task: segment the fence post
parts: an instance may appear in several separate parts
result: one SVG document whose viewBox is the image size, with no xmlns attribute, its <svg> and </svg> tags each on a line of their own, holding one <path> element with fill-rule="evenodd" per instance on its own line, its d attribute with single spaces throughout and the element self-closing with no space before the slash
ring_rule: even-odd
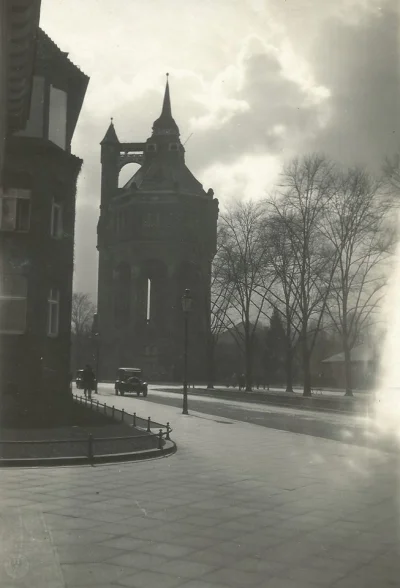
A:
<svg viewBox="0 0 400 588">
<path fill-rule="evenodd" d="M 88 459 L 89 461 L 93 461 L 94 456 L 93 451 L 93 439 L 92 434 L 89 434 L 88 437 Z"/>
<path fill-rule="evenodd" d="M 163 437 L 162 429 L 159 430 L 158 439 L 158 448 L 161 449 L 162 449 L 162 435 Z"/>
<path fill-rule="evenodd" d="M 112 409 L 112 418 L 114 418 L 115 412 L 115 407 L 113 404 Z"/>
<path fill-rule="evenodd" d="M 133 426 L 136 427 L 136 411 L 133 415 Z"/>
<path fill-rule="evenodd" d="M 166 436 L 166 440 L 170 440 L 170 426 L 169 422 L 167 422 L 167 426 L 165 427 L 167 427 Z"/>
<path fill-rule="evenodd" d="M 123 423 L 124 419 L 124 408 L 122 408 L 121 415 L 121 420 Z"/>
<path fill-rule="evenodd" d="M 151 417 L 148 417 L 147 428 L 147 432 L 150 432 L 151 430 Z"/>
</svg>

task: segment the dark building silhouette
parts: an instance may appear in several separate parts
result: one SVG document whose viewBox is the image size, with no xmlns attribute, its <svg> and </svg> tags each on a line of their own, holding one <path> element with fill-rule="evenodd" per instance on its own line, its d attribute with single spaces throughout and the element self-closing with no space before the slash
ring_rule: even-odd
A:
<svg viewBox="0 0 400 588">
<path fill-rule="evenodd" d="M 205 378 L 205 346 L 210 307 L 209 303 L 211 262 L 215 254 L 218 204 L 211 189 L 207 193 L 185 164 L 185 150 L 180 140 L 179 129 L 172 115 L 169 87 L 167 80 L 161 115 L 154 123 L 151 137 L 145 142 L 124 143 L 119 141 L 112 121 L 101 144 L 101 162 L 102 166 L 100 219 L 98 225 L 99 272 L 98 293 L 98 322 L 100 353 L 100 378 L 112 379 L 118 366 L 140 366 L 149 380 L 173 380 L 181 377 L 182 363 L 183 319 L 180 299 L 186 288 L 190 288 L 193 299 L 193 309 L 190 319 L 190 348 L 189 377 L 193 379 Z M 118 188 L 119 173 L 124 165 L 131 162 L 140 163 L 140 168 L 122 188 Z"/>
<path fill-rule="evenodd" d="M 7 138 L 2 191 L 0 201 L 1 292 L 0 297 L 0 362 L 2 391 L 12 389 L 18 397 L 25 412 L 31 415 L 43 413 L 54 416 L 68 397 L 69 391 L 71 302 L 72 292 L 76 184 L 82 161 L 71 153 L 71 142 L 88 84 L 88 77 L 80 71 L 43 31 L 39 30 L 36 45 L 36 54 L 32 84 L 29 116 L 25 128 Z"/>
<path fill-rule="evenodd" d="M 32 86 L 36 36 L 39 22 L 41 0 L 0 0 L 0 187 L 1 189 L 4 158 L 5 137 L 25 127 L 29 112 L 30 98 Z"/>
</svg>

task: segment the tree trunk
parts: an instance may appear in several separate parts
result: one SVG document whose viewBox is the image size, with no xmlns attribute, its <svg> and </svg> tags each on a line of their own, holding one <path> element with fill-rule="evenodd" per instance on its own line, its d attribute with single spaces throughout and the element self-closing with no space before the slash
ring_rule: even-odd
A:
<svg viewBox="0 0 400 588">
<path fill-rule="evenodd" d="M 303 348 L 302 352 L 303 358 L 303 397 L 312 397 L 311 388 L 311 382 L 310 359 L 310 354 L 309 352 L 306 337 L 303 341 Z"/>
<path fill-rule="evenodd" d="M 351 351 L 348 342 L 347 337 L 344 337 L 343 340 L 344 362 L 345 388 L 345 396 L 349 397 L 353 397 L 352 384 L 351 358 Z"/>
<path fill-rule="evenodd" d="M 245 365 L 246 387 L 246 391 L 251 393 L 252 389 L 252 364 L 253 356 L 252 341 L 248 340 L 246 343 L 245 358 Z"/>
<path fill-rule="evenodd" d="M 286 355 L 286 392 L 293 392 L 293 351 L 290 342 L 287 344 Z"/>
<path fill-rule="evenodd" d="M 291 341 L 291 326 L 289 320 L 290 309 L 287 305 L 286 310 L 286 371 L 286 392 L 293 393 L 293 351 Z"/>
</svg>

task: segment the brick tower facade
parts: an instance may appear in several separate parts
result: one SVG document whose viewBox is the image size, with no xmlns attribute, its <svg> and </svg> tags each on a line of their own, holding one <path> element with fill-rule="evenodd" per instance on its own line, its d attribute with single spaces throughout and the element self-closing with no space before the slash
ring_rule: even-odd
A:
<svg viewBox="0 0 400 588">
<path fill-rule="evenodd" d="M 186 288 L 190 288 L 193 299 L 193 310 L 190 317 L 189 338 L 189 379 L 206 379 L 206 346 L 210 308 L 210 274 L 212 260 L 215 254 L 218 204 L 211 189 L 207 193 L 185 165 L 185 149 L 181 142 L 178 126 L 172 116 L 168 79 L 167 80 L 161 115 L 154 123 L 151 137 L 145 143 L 123 143 L 119 141 L 112 121 L 101 144 L 101 201 L 98 228 L 99 271 L 98 288 L 99 378 L 113 380 L 117 367 L 141 367 L 148 381 L 175 380 L 181 378 L 183 351 L 183 315 L 181 307 L 181 298 Z M 122 188 L 118 188 L 118 178 L 123 165 L 133 162 L 140 164 L 140 168 Z"/>
</svg>

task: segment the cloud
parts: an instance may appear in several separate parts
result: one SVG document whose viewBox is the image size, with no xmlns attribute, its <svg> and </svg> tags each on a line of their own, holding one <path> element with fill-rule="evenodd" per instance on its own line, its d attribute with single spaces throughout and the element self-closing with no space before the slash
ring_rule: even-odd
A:
<svg viewBox="0 0 400 588">
<path fill-rule="evenodd" d="M 259 154 L 251 156 L 245 155 L 240 157 L 232 164 L 227 164 L 217 163 L 208 167 L 203 174 L 203 180 L 207 186 L 212 185 L 216 193 L 217 197 L 221 198 L 226 206 L 230 199 L 259 199 L 265 196 L 265 191 L 272 187 L 278 176 L 281 168 L 281 164 L 280 159 L 272 155 Z"/>
<path fill-rule="evenodd" d="M 261 154 L 272 157 L 290 156 L 295 153 L 298 146 L 305 138 L 314 136 L 325 123 L 326 115 L 325 104 L 329 96 L 329 90 L 316 82 L 312 72 L 300 57 L 296 57 L 287 39 L 277 46 L 265 43 L 262 39 L 253 36 L 246 39 L 237 56 L 236 65 L 219 74 L 209 87 L 210 100 L 204 99 L 202 103 L 210 105 L 208 113 L 189 120 L 194 133 L 190 148 L 190 159 L 203 176 L 210 177 L 207 170 L 210 165 L 214 170 L 221 164 L 241 167 L 240 162 L 255 157 L 255 166 Z M 228 79 L 230 102 L 221 88 L 224 79 Z M 214 126 L 208 125 L 219 110 L 223 115 Z M 253 170 L 249 168 L 248 181 L 253 183 Z M 215 94 L 220 98 L 219 104 L 214 98 Z"/>
<path fill-rule="evenodd" d="M 329 88 L 331 95 L 328 103 L 329 109 L 328 122 L 306 147 L 312 150 L 323 150 L 334 158 L 349 164 L 362 164 L 378 171 L 385 156 L 393 154 L 400 146 L 399 126 L 400 122 L 399 109 L 400 104 L 399 19 L 398 9 L 389 1 L 383 9 L 367 12 L 357 24 L 337 19 L 329 22 L 321 31 L 314 53 L 314 68 L 319 80 Z"/>
<path fill-rule="evenodd" d="M 186 160 L 189 167 L 206 188 L 213 187 L 217 197 L 225 201 L 232 197 L 257 198 L 272 184 L 284 159 L 311 151 L 322 151 L 345 163 L 360 162 L 377 169 L 384 156 L 398 148 L 399 56 L 397 3 L 387 0 L 338 0 L 331 2 L 316 0 L 226 0 L 197 2 L 193 0 L 154 0 L 145 4 L 132 0 L 119 0 L 118 5 L 105 0 L 69 0 L 68 5 L 60 0 L 42 0 L 42 25 L 62 49 L 71 52 L 70 56 L 91 78 L 73 145 L 73 151 L 85 159 L 79 180 L 76 239 L 77 263 L 75 285 L 92 292 L 96 286 L 97 255 L 95 247 L 100 191 L 100 142 L 113 115 L 119 139 L 127 141 L 144 140 L 150 135 L 152 123 L 159 115 L 166 71 L 170 72 L 173 111 L 186 145 Z"/>
</svg>

